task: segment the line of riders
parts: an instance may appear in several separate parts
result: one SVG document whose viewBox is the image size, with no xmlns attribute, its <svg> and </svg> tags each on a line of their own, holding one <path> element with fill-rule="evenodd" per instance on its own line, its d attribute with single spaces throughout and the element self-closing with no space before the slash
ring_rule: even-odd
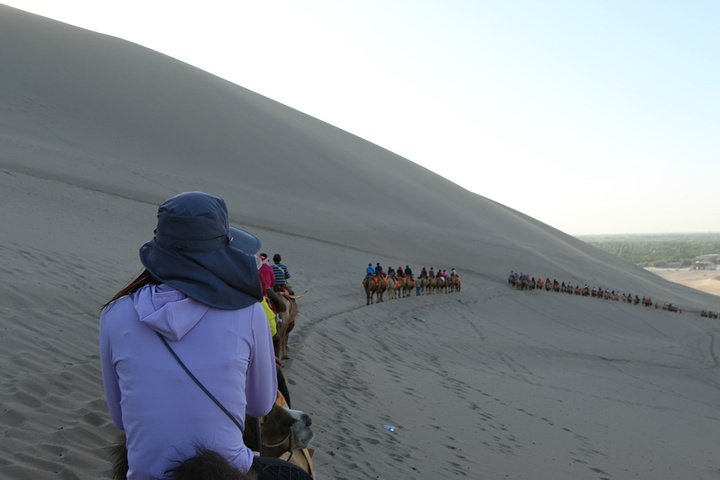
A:
<svg viewBox="0 0 720 480">
<path fill-rule="evenodd" d="M 642 299 L 637 295 L 619 293 L 614 290 L 604 289 L 593 286 L 592 289 L 586 284 L 582 287 L 571 283 L 559 282 L 555 279 L 551 281 L 549 277 L 545 280 L 541 278 L 530 277 L 528 274 L 518 273 L 511 271 L 508 279 L 508 283 L 519 290 L 541 290 L 572 294 L 583 296 L 589 296 L 601 299 L 618 301 L 622 300 L 625 303 L 637 305 L 642 304 L 643 306 L 659 308 L 659 303 L 653 302 L 652 298 L 643 296 Z M 682 310 L 678 306 L 671 303 L 665 303 L 662 308 L 664 310 L 682 313 Z"/>
<path fill-rule="evenodd" d="M 389 266 L 386 274 L 378 261 L 375 267 L 370 263 L 366 269 L 366 273 L 363 283 L 367 299 L 367 305 L 372 304 L 375 296 L 378 302 L 382 302 L 386 290 L 390 299 L 405 297 L 411 296 L 414 288 L 416 296 L 437 293 L 444 293 L 460 291 L 461 281 L 454 268 L 449 273 L 445 270 L 439 270 L 435 272 L 433 267 L 428 271 L 424 266 L 415 279 L 411 268 L 407 264 L 404 270 L 401 266 L 396 270 Z"/>
</svg>

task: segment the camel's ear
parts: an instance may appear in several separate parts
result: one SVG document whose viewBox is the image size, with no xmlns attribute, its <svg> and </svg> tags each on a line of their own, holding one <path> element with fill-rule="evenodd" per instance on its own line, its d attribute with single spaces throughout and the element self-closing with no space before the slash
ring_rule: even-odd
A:
<svg viewBox="0 0 720 480">
<path fill-rule="evenodd" d="M 126 480 L 129 467 L 128 466 L 126 440 L 124 433 L 117 437 L 115 444 L 108 447 L 106 447 L 112 463 L 112 480 Z"/>
</svg>

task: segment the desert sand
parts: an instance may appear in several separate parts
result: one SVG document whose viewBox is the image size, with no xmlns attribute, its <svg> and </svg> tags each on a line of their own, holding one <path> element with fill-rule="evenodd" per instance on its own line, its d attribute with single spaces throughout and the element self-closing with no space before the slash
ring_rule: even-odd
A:
<svg viewBox="0 0 720 480">
<path fill-rule="evenodd" d="M 98 356 L 98 316 L 101 305 L 141 270 L 137 249 L 153 235 L 157 204 L 181 191 L 202 190 L 226 199 L 233 224 L 257 233 L 267 254 L 282 253 L 296 291 L 309 291 L 299 302 L 297 326 L 290 336 L 291 358 L 285 363 L 294 407 L 312 414 L 317 478 L 366 479 L 445 478 L 574 479 L 704 479 L 720 477 L 720 376 L 717 347 L 720 323 L 699 316 L 700 309 L 720 310 L 720 298 L 667 280 L 625 262 L 509 208 L 465 190 L 399 156 L 334 127 L 175 60 L 136 45 L 0 6 L 0 63 L 4 68 L 0 97 L 0 254 L 0 479 L 96 479 L 110 476 L 104 449 L 118 433 L 107 415 Z M 366 306 L 360 280 L 368 263 L 457 269 L 463 283 L 462 292 L 404 298 Z M 599 286 L 679 304 L 682 314 L 616 302 L 543 292 L 518 292 L 506 284 L 510 269 L 548 278 Z"/>
<path fill-rule="evenodd" d="M 668 269 L 648 268 L 648 270 L 667 280 L 699 290 L 708 293 L 715 295 L 720 295 L 720 271 L 714 270 L 697 270 L 688 268 L 682 269 Z"/>
</svg>

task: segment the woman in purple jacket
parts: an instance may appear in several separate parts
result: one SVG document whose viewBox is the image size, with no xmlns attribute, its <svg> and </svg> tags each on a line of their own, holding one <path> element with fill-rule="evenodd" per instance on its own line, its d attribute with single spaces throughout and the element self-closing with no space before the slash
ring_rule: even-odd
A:
<svg viewBox="0 0 720 480">
<path fill-rule="evenodd" d="M 269 470 L 295 469 L 272 460 L 254 459 L 253 454 L 243 443 L 244 415 L 263 416 L 270 411 L 276 398 L 277 382 L 273 346 L 267 317 L 259 301 L 263 298 L 254 255 L 261 243 L 253 234 L 229 227 L 227 207 L 222 199 L 197 191 L 174 196 L 159 207 L 156 236 L 140 248 L 140 258 L 146 269 L 105 306 L 100 317 L 100 352 L 105 394 L 111 418 L 117 427 L 125 431 L 128 468 L 127 479 L 161 478 L 181 462 L 204 450 L 216 452 L 243 474 L 252 468 L 267 479 Z M 293 470 L 290 478 L 303 478 Z"/>
</svg>

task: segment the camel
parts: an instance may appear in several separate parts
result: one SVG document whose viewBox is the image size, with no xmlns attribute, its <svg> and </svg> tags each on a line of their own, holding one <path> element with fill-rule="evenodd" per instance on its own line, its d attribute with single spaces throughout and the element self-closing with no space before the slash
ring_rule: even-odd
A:
<svg viewBox="0 0 720 480">
<path fill-rule="evenodd" d="M 403 294 L 404 297 L 411 296 L 413 291 L 415 287 L 415 283 L 416 283 L 414 278 L 410 276 L 406 276 L 404 279 Z"/>
<path fill-rule="evenodd" d="M 315 474 L 311 458 L 313 453 L 308 447 L 314 436 L 313 432 L 309 428 L 312 424 L 310 417 L 301 411 L 289 409 L 282 394 L 278 391 L 278 396 L 272 410 L 265 416 L 257 420 L 247 415 L 243 435 L 243 441 L 247 447 L 260 453 L 260 456 L 279 458 L 294 464 L 303 469 L 314 478 Z M 260 434 L 256 431 L 259 424 Z"/>
<path fill-rule="evenodd" d="M 396 298 L 403 298 L 406 296 L 405 291 L 406 282 L 404 277 L 398 275 L 397 277 L 396 275 L 397 287 Z"/>
<path fill-rule="evenodd" d="M 678 306 L 671 303 L 668 303 L 666 302 L 663 307 L 663 310 L 682 313 L 682 311 Z"/>
<path fill-rule="evenodd" d="M 431 276 L 426 279 L 427 280 L 426 291 L 427 294 L 433 294 L 438 282 L 435 276 Z"/>
<path fill-rule="evenodd" d="M 275 355 L 279 358 L 285 359 L 289 358 L 286 353 L 289 334 L 293 329 L 295 324 L 295 319 L 298 313 L 298 307 L 295 299 L 305 294 L 304 293 L 298 296 L 291 296 L 286 293 L 280 293 L 278 296 L 280 300 L 285 306 L 285 311 L 279 314 L 280 322 L 277 328 L 277 340 L 274 344 L 275 350 Z"/>
<path fill-rule="evenodd" d="M 366 304 L 367 305 L 373 304 L 373 296 L 375 295 L 377 288 L 377 281 L 374 276 L 366 275 L 362 283 L 367 297 Z"/>
<path fill-rule="evenodd" d="M 447 293 L 448 289 L 448 282 L 446 278 L 442 277 L 437 278 L 436 276 L 436 288 L 439 290 L 443 293 Z"/>
<path fill-rule="evenodd" d="M 314 479 L 315 472 L 312 460 L 314 450 L 308 447 L 314 436 L 310 428 L 312 421 L 309 416 L 298 410 L 292 410 L 283 394 L 278 390 L 272 410 L 265 416 L 258 419 L 246 415 L 243 436 L 243 442 L 249 448 L 263 456 L 267 456 L 281 459 L 300 467 Z M 279 372 L 284 378 L 286 385 L 288 382 L 284 369 L 279 366 Z M 259 426 L 261 431 L 256 431 Z"/>
<path fill-rule="evenodd" d="M 461 285 L 459 277 L 455 273 L 451 273 L 449 277 L 450 289 L 452 291 L 458 292 L 460 291 L 460 287 Z"/>
<path fill-rule="evenodd" d="M 376 276 L 377 281 L 376 298 L 378 303 L 383 302 L 383 296 L 388 287 L 388 281 L 386 276 L 381 274 L 382 275 Z"/>
<path fill-rule="evenodd" d="M 395 275 L 396 289 L 396 297 L 394 298 L 402 298 L 403 294 L 404 282 L 403 278 L 398 275 Z"/>
<path fill-rule="evenodd" d="M 388 286 L 387 284 L 388 294 L 390 299 L 394 299 L 398 298 L 399 293 L 400 283 L 397 278 L 393 275 L 388 278 Z"/>
<path fill-rule="evenodd" d="M 283 407 L 287 408 L 298 422 L 293 424 L 293 435 L 297 438 L 292 441 L 293 449 L 285 452 L 278 457 L 303 469 L 314 479 L 315 477 L 315 472 L 312 460 L 314 449 L 309 448 L 308 445 L 314 436 L 309 427 L 312 425 L 312 420 L 302 412 L 295 410 L 290 410 L 285 399 L 279 391 L 276 403 Z M 285 375 L 284 370 L 281 374 Z"/>
</svg>

